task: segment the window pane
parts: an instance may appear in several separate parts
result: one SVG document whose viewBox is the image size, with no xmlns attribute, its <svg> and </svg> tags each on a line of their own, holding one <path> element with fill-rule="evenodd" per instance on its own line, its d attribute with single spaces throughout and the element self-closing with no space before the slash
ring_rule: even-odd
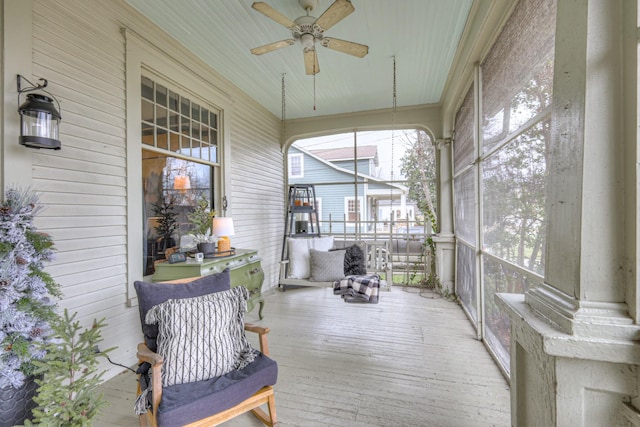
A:
<svg viewBox="0 0 640 427">
<path fill-rule="evenodd" d="M 159 105 L 166 107 L 167 105 L 167 89 L 163 86 L 156 84 L 156 103 Z"/>
<path fill-rule="evenodd" d="M 204 143 L 209 143 L 210 141 L 210 128 L 206 126 L 202 126 L 201 131 L 201 141 Z"/>
<path fill-rule="evenodd" d="M 164 149 L 168 149 L 168 138 L 167 131 L 162 129 L 158 129 L 156 139 L 157 137 L 157 147 L 160 148 Z"/>
<path fill-rule="evenodd" d="M 190 136 L 191 135 L 190 124 L 191 122 L 188 117 L 182 116 L 181 117 L 181 126 L 182 134 L 186 136 Z"/>
<path fill-rule="evenodd" d="M 457 252 L 456 257 L 456 292 L 463 306 L 473 320 L 475 325 L 477 325 L 478 315 L 476 306 L 477 302 L 476 275 L 475 250 L 462 243 L 457 243 L 456 248 Z"/>
<path fill-rule="evenodd" d="M 180 116 L 175 112 L 170 110 L 169 113 L 169 124 L 170 130 L 178 132 L 179 130 L 179 124 Z"/>
<path fill-rule="evenodd" d="M 155 261 L 165 259 L 164 250 L 179 243 L 179 237 L 190 232 L 192 225 L 188 218 L 188 214 L 193 211 L 200 197 L 205 197 L 211 205 L 212 195 L 212 167 L 197 163 L 164 155 L 160 153 L 143 150 L 143 158 L 142 162 L 144 197 L 144 235 L 146 256 L 144 275 L 153 274 Z M 165 202 L 172 203 L 174 218 L 177 223 L 177 228 L 167 236 L 161 235 L 159 229 L 159 218 L 154 209 Z"/>
<path fill-rule="evenodd" d="M 515 269 L 504 263 L 501 263 L 489 257 L 484 257 L 483 262 L 485 314 L 485 336 L 489 344 L 496 354 L 500 363 L 508 370 L 510 357 L 510 344 L 511 338 L 510 321 L 508 315 L 500 310 L 495 301 L 495 293 L 517 293 L 521 294 L 528 290 L 533 284 L 531 280 Z"/>
<path fill-rule="evenodd" d="M 170 110 L 178 112 L 179 110 L 179 95 L 174 92 L 170 91 L 169 92 L 169 108 Z"/>
<path fill-rule="evenodd" d="M 203 124 L 208 125 L 209 123 L 209 112 L 207 109 L 203 108 L 201 110 L 201 116 L 202 120 L 201 120 Z"/>
<path fill-rule="evenodd" d="M 544 224 L 545 202 L 546 162 L 547 145 L 550 135 L 550 120 L 538 124 L 528 132 L 520 136 L 490 157 L 483 164 L 483 196 L 484 200 L 483 229 L 484 248 L 489 252 L 503 259 L 540 274 L 544 274 L 544 259 L 545 229 Z"/>
<path fill-rule="evenodd" d="M 144 123 L 142 125 L 141 139 L 143 144 L 149 145 L 152 146 L 154 145 L 154 128 L 151 126 Z"/>
<path fill-rule="evenodd" d="M 507 138 L 510 133 L 539 112 L 549 103 L 552 89 L 552 67 L 554 50 L 556 3 L 542 0 L 529 0 L 519 3 L 482 65 L 482 99 L 483 115 L 482 124 L 483 139 L 482 148 L 486 154 L 499 143 Z"/>
<path fill-rule="evenodd" d="M 463 169 L 471 164 L 474 160 L 475 151 L 474 138 L 474 86 L 472 85 L 467 94 L 459 110 L 456 115 L 455 126 L 455 139 L 453 147 L 454 151 L 454 159 L 455 175 Z"/>
<path fill-rule="evenodd" d="M 142 97 L 149 100 L 153 102 L 154 101 L 153 90 L 153 81 L 150 79 L 142 76 L 141 81 L 141 93 Z"/>
<path fill-rule="evenodd" d="M 202 159 L 208 161 L 210 160 L 210 145 L 202 142 L 200 150 L 201 156 Z"/>
<path fill-rule="evenodd" d="M 200 123 L 196 121 L 192 121 L 191 124 L 191 135 L 194 139 L 198 139 L 199 140 L 201 136 L 200 133 Z"/>
<path fill-rule="evenodd" d="M 152 123 L 154 122 L 154 104 L 151 102 L 144 100 L 142 100 L 141 105 L 141 119 L 144 121 Z"/>
<path fill-rule="evenodd" d="M 217 128 L 217 115 L 213 112 L 211 112 L 210 115 L 210 120 L 209 122 L 211 127 L 218 129 Z"/>
<path fill-rule="evenodd" d="M 172 132 L 170 134 L 170 142 L 169 151 L 175 152 L 179 152 L 180 148 L 180 135 L 176 133 Z"/>
<path fill-rule="evenodd" d="M 190 107 L 190 102 L 187 98 L 181 97 L 180 104 L 181 108 L 181 114 L 185 116 L 190 117 L 190 112 L 191 114 Z"/>
<path fill-rule="evenodd" d="M 168 120 L 167 119 L 167 109 L 159 106 L 156 106 L 156 124 L 161 127 L 166 128 Z"/>
<path fill-rule="evenodd" d="M 454 199 L 455 207 L 455 227 L 457 236 L 473 246 L 476 244 L 476 209 L 475 196 L 476 192 L 474 178 L 475 168 L 473 168 L 454 179 L 455 195 Z"/>
<path fill-rule="evenodd" d="M 200 121 L 200 107 L 198 104 L 194 103 L 191 104 L 191 109 L 192 113 L 191 116 L 193 120 Z"/>
</svg>

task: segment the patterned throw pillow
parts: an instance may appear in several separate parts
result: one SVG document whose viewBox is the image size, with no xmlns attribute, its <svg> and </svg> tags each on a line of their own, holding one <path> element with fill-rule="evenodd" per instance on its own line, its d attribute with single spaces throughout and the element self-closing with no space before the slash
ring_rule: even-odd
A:
<svg viewBox="0 0 640 427">
<path fill-rule="evenodd" d="M 140 281 L 136 281 L 134 285 L 138 299 L 138 303 L 141 323 L 146 345 L 150 350 L 155 352 L 157 349 L 157 343 L 158 329 L 157 325 L 151 325 L 145 322 L 145 317 L 148 311 L 154 306 L 162 303 L 170 299 L 174 299 L 191 298 L 226 290 L 230 290 L 230 271 L 228 267 L 222 272 L 205 276 L 190 282 L 177 284 L 171 283 L 148 283 Z"/>
<path fill-rule="evenodd" d="M 244 314 L 249 293 L 245 287 L 236 287 L 229 290 L 193 298 L 170 300 L 153 307 L 148 311 L 145 319 L 146 323 L 153 324 L 158 323 L 159 334 L 157 340 L 158 348 L 157 352 L 163 357 L 162 383 L 166 386 L 209 379 L 223 375 L 234 369 L 241 369 L 255 359 L 256 351 L 252 349 L 244 332 Z"/>
<path fill-rule="evenodd" d="M 334 251 L 321 251 L 310 249 L 310 281 L 333 281 L 342 279 L 344 276 L 344 262 L 345 252 L 344 250 Z"/>
</svg>

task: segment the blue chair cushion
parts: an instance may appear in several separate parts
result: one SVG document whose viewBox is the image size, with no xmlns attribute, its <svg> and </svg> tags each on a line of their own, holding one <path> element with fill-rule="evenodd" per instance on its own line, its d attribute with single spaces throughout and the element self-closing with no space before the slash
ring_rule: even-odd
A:
<svg viewBox="0 0 640 427">
<path fill-rule="evenodd" d="M 277 363 L 268 357 L 260 353 L 255 360 L 243 369 L 232 371 L 222 376 L 202 381 L 163 387 L 163 391 L 161 403 L 158 409 L 157 420 L 159 426 L 173 427 L 190 423 L 215 414 L 230 408 L 242 402 L 254 394 L 263 387 L 276 384 L 278 370 Z"/>
</svg>

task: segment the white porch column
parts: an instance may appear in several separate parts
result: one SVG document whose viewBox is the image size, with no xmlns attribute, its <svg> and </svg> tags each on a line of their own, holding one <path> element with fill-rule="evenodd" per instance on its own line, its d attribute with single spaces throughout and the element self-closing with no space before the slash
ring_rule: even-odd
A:
<svg viewBox="0 0 640 427">
<path fill-rule="evenodd" d="M 450 293 L 454 293 L 455 273 L 455 241 L 453 231 L 453 191 L 452 184 L 453 180 L 452 159 L 452 142 L 450 138 L 436 140 L 437 158 L 439 183 L 438 192 L 438 232 L 432 237 L 436 247 L 436 273 L 443 289 Z"/>
<path fill-rule="evenodd" d="M 630 410 L 623 402 L 638 396 L 638 367 L 640 360 L 639 330 L 625 300 L 625 268 L 628 268 L 626 238 L 635 239 L 635 232 L 628 236 L 625 190 L 636 192 L 637 180 L 624 170 L 626 145 L 636 144 L 635 136 L 628 138 L 624 116 L 625 97 L 636 97 L 637 93 L 624 85 L 625 58 L 636 58 L 635 47 L 632 52 L 624 39 L 625 28 L 637 14 L 636 1 L 618 0 L 563 0 L 557 2 L 557 18 L 551 141 L 547 167 L 548 172 L 546 209 L 547 231 L 545 281 L 522 296 L 498 294 L 498 302 L 510 315 L 512 327 L 511 354 L 512 425 L 517 426 L 608 426 L 629 425 L 620 417 L 624 410 Z"/>
</svg>

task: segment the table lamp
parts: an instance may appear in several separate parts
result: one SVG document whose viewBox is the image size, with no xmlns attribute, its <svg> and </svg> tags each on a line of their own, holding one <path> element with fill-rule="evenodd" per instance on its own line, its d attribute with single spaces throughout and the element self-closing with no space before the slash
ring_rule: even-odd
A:
<svg viewBox="0 0 640 427">
<path fill-rule="evenodd" d="M 231 246 L 229 236 L 235 235 L 233 221 L 231 217 L 214 217 L 212 223 L 212 233 L 219 237 L 218 244 L 218 252 L 226 252 L 231 251 Z"/>
</svg>

